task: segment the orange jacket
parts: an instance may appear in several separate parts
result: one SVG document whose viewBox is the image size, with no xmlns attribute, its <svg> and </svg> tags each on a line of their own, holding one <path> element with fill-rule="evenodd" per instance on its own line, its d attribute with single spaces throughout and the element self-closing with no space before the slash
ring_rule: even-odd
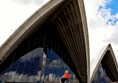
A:
<svg viewBox="0 0 118 83">
<path fill-rule="evenodd" d="M 65 73 L 64 75 L 64 79 L 65 78 L 69 79 L 70 78 L 70 74 L 69 73 Z"/>
</svg>

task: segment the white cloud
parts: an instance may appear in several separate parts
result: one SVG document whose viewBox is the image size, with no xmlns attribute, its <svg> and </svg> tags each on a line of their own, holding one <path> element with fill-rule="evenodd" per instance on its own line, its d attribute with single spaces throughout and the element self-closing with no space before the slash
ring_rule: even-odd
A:
<svg viewBox="0 0 118 83">
<path fill-rule="evenodd" d="M 116 21 L 118 20 L 118 13 L 114 15 L 112 15 L 111 11 L 112 13 L 112 9 L 111 8 L 107 8 L 107 5 L 111 3 L 111 0 L 106 0 L 100 4 L 98 12 L 101 17 L 102 15 L 102 18 L 104 18 L 107 24 L 110 25 L 116 25 Z"/>
<path fill-rule="evenodd" d="M 36 57 L 42 57 L 42 54 L 44 54 L 43 48 L 37 48 L 33 50 L 22 57 L 20 59 L 21 62 L 30 61 Z"/>
<path fill-rule="evenodd" d="M 118 21 L 114 27 L 113 25 L 113 31 L 110 37 L 109 37 L 104 41 L 108 42 L 108 41 L 113 43 L 111 44 L 113 44 L 117 45 L 118 43 L 118 37 L 117 39 L 118 35 L 118 31 L 117 26 L 118 28 Z"/>
<path fill-rule="evenodd" d="M 22 2 L 24 1 L 28 2 L 26 1 L 30 1 L 30 3 L 28 4 L 23 4 L 18 2 L 20 1 L 21 3 L 21 0 L 16 0 L 18 1 L 14 0 L 0 0 L 0 47 L 3 43 L 3 42 L 7 41 L 6 40 L 18 27 L 28 18 L 39 8 L 49 0 L 39 0 L 43 2 L 36 4 L 36 1 L 38 0 L 22 0 Z"/>
<path fill-rule="evenodd" d="M 11 71 L 8 73 L 4 73 L 6 74 L 2 75 L 3 78 L 9 82 L 22 82 L 20 81 L 25 82 L 35 82 L 40 80 L 41 72 L 42 71 L 38 71 L 37 74 L 38 75 L 30 75 L 30 76 L 25 74 L 24 76 L 24 74 L 20 74 L 15 71 Z M 2 80 L 1 78 L 0 80 Z M 42 77 L 43 77 L 43 76 L 42 75 Z"/>
<path fill-rule="evenodd" d="M 59 81 L 60 77 L 56 76 L 55 74 L 51 73 L 50 74 L 45 76 L 43 75 L 41 75 L 41 71 L 39 71 L 38 70 L 37 75 L 30 75 L 30 76 L 26 74 L 24 75 L 25 74 L 20 74 L 15 71 L 10 71 L 9 73 L 5 73 L 5 74 L 1 76 L 6 80 L 4 81 L 11 82 L 31 82 L 44 81 L 44 80 L 47 81 L 53 82 L 51 81 L 55 82 L 53 81 Z M 2 80 L 3 81 L 1 77 L 0 80 Z M 40 79 L 41 79 L 41 80 L 40 81 Z"/>
<path fill-rule="evenodd" d="M 117 24 L 113 24 L 116 19 L 118 19 L 118 14 L 114 15 L 111 15 L 111 9 L 107 9 L 106 6 L 108 4 L 110 4 L 111 0 L 94 0 L 88 1 L 90 0 L 84 0 L 85 4 L 87 18 L 88 26 L 89 34 L 90 50 L 90 61 L 95 58 L 96 55 L 97 57 L 97 54 L 102 47 L 109 43 L 113 44 L 113 40 L 114 42 L 116 41 L 117 43 L 117 30 L 118 32 L 117 28 L 115 31 L 115 29 L 117 26 Z M 115 49 L 114 50 L 115 54 L 118 60 L 118 54 Z M 113 45 L 112 45 L 114 49 L 115 48 L 117 47 L 117 44 Z M 110 18 L 113 21 L 109 21 Z M 111 41 L 108 40 L 110 37 Z M 99 8 L 100 6 L 101 8 L 101 9 Z"/>
<path fill-rule="evenodd" d="M 48 1 L 50 0 L 10 0 L 15 2 L 16 2 L 16 3 L 25 5 L 32 4 L 41 6 L 42 5 Z"/>
</svg>

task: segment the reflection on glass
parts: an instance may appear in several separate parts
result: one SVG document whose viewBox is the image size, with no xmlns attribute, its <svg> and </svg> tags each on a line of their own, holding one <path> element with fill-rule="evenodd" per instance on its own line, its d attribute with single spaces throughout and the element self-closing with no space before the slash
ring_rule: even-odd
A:
<svg viewBox="0 0 118 83">
<path fill-rule="evenodd" d="M 76 78 L 72 71 L 69 68 L 60 58 L 52 49 L 48 49 L 44 52 L 43 48 L 37 48 L 26 54 L 18 60 L 15 62 L 11 64 L 12 65 L 8 67 L 2 74 L 0 79 L 1 81 L 14 82 L 60 82 L 60 80 L 65 70 L 68 69 L 70 72 L 71 76 L 71 80 L 76 81 L 76 83 L 78 83 Z"/>
<path fill-rule="evenodd" d="M 4 79 L 5 81 L 10 82 L 33 82 L 38 81 L 41 74 L 41 60 L 43 53 L 43 48 L 38 48 L 36 49 L 35 49 L 32 51 L 26 54 L 18 60 L 12 64 L 11 65 L 11 66 L 6 69 L 2 74 L 3 79 L 1 77 L 0 79 L 2 80 Z"/>
<path fill-rule="evenodd" d="M 107 76 L 105 71 L 101 64 L 99 65 L 101 66 L 99 66 L 97 71 L 93 79 L 92 83 L 111 83 L 111 81 L 108 76 Z"/>
</svg>

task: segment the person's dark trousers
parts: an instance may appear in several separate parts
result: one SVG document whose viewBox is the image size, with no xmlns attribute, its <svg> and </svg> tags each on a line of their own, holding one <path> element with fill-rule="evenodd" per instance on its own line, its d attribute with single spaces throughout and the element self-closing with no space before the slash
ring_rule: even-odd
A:
<svg viewBox="0 0 118 83">
<path fill-rule="evenodd" d="M 61 78 L 61 82 L 64 83 L 66 83 L 64 82 L 69 79 L 66 78 Z"/>
</svg>

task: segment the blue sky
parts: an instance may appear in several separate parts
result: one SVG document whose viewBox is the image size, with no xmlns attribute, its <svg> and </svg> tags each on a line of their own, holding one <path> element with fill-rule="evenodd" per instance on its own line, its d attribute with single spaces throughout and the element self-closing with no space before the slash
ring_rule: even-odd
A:
<svg viewBox="0 0 118 83">
<path fill-rule="evenodd" d="M 118 37 L 117 39 L 118 32 L 118 28 L 117 30 L 118 24 L 118 7 L 117 5 L 118 1 L 116 0 L 94 0 L 88 1 L 90 0 L 84 0 L 86 13 L 87 19 L 88 29 L 89 33 L 89 37 L 90 53 L 90 59 L 93 60 L 97 55 L 100 49 L 105 45 L 109 43 L 111 43 L 112 46 L 117 59 L 118 61 Z M 44 4 L 49 0 L 0 0 L 0 11 L 1 9 L 0 18 L 0 45 L 2 45 L 6 40 L 18 27 L 22 25 L 25 20 L 29 17 Z"/>
<path fill-rule="evenodd" d="M 115 25 L 118 20 L 118 17 L 116 17 L 116 15 L 118 13 L 118 6 L 117 6 L 118 1 L 117 0 L 105 0 L 104 5 L 102 4 L 99 5 L 98 11 L 101 11 L 101 15 L 103 18 L 108 18 L 106 24 L 109 24 L 109 23 L 113 25 Z M 105 11 L 109 11 L 109 12 L 112 17 L 112 18 L 109 18 L 107 16 L 106 14 L 108 14 L 108 13 L 105 13 Z M 103 12 L 104 11 L 104 12 Z"/>
<path fill-rule="evenodd" d="M 106 8 L 109 9 L 110 7 L 111 11 L 111 15 L 114 15 L 118 13 L 118 0 L 111 0 L 108 4 L 107 2 Z"/>
<path fill-rule="evenodd" d="M 111 0 L 110 2 L 106 4 L 106 8 L 109 9 L 111 9 L 111 15 L 116 15 L 118 12 L 118 0 Z M 114 20 L 113 23 L 113 24 L 117 24 L 116 23 L 118 20 L 118 18 Z M 113 21 L 111 19 L 108 21 Z"/>
</svg>

